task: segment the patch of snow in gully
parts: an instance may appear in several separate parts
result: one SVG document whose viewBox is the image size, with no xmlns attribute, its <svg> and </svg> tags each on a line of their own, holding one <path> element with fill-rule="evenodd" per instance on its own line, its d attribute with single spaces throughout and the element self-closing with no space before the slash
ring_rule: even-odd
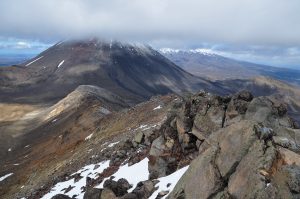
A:
<svg viewBox="0 0 300 199">
<path fill-rule="evenodd" d="M 92 164 L 85 166 L 72 175 L 78 174 L 79 173 L 82 178 L 76 182 L 74 178 L 71 179 L 66 181 L 57 183 L 47 194 L 42 197 L 42 199 L 50 199 L 54 196 L 58 194 L 64 194 L 69 196 L 70 197 L 74 197 L 72 196 L 76 195 L 75 199 L 83 199 L 84 192 L 82 192 L 82 187 L 86 186 L 86 177 L 90 177 L 90 178 L 94 179 L 98 176 L 97 175 L 102 173 L 105 169 L 109 167 L 109 161 L 105 161 L 98 163 L 99 164 Z M 74 187 L 70 190 L 66 194 L 65 191 L 69 186 Z M 96 169 L 94 169 L 96 165 L 100 166 Z"/>
<path fill-rule="evenodd" d="M 130 192 L 135 188 L 138 183 L 138 182 L 148 180 L 149 173 L 148 168 L 148 158 L 146 158 L 133 165 L 129 166 L 128 165 L 128 164 L 121 166 L 120 167 L 116 173 L 112 175 L 112 176 L 116 177 L 113 179 L 116 181 L 122 178 L 126 179 L 133 187 L 127 191 Z M 104 179 L 100 185 L 96 186 L 96 188 L 103 188 L 103 185 L 106 180 L 110 178 L 111 177 L 108 177 Z"/>
<path fill-rule="evenodd" d="M 107 146 L 110 148 L 119 143 L 121 141 L 118 141 L 116 142 L 111 143 Z"/>
<path fill-rule="evenodd" d="M 92 132 L 90 135 L 85 138 L 85 140 L 88 140 L 92 138 L 93 134 Z"/>
<path fill-rule="evenodd" d="M 44 57 L 42 56 L 38 58 L 27 64 L 24 66 L 28 66 L 42 58 Z"/>
<path fill-rule="evenodd" d="M 64 60 L 60 62 L 57 67 L 58 69 L 64 62 Z"/>
<path fill-rule="evenodd" d="M 182 176 L 187 170 L 189 166 L 186 166 L 167 176 L 156 179 L 159 180 L 159 183 L 155 186 L 159 188 L 148 198 L 151 199 L 155 199 L 157 196 L 159 192 L 164 191 L 169 191 L 169 193 L 171 193 L 177 183 Z M 165 198 L 170 194 L 168 194 L 163 197 L 164 198 Z M 170 183 L 171 184 L 168 188 L 167 185 Z"/>
<path fill-rule="evenodd" d="M 142 129 L 148 126 L 149 125 L 142 125 L 138 128 Z"/>
<path fill-rule="evenodd" d="M 0 182 L 4 180 L 10 176 L 14 174 L 12 173 L 10 173 L 5 175 L 1 177 L 0 178 Z"/>
<path fill-rule="evenodd" d="M 156 107 L 152 110 L 157 110 L 162 108 L 162 106 L 160 105 Z"/>
</svg>

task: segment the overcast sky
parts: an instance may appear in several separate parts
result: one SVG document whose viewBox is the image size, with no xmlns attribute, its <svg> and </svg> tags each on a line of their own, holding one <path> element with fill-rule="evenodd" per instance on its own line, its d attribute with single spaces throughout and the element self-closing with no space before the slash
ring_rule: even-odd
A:
<svg viewBox="0 0 300 199">
<path fill-rule="evenodd" d="M 126 40 L 149 43 L 156 48 L 166 47 L 187 49 L 188 48 L 207 48 L 231 57 L 268 64 L 283 66 L 300 66 L 300 0 L 294 0 L 105 0 L 0 0 L 0 53 L 17 51 L 38 52 L 45 48 L 49 45 L 63 39 L 78 37 L 88 37 L 97 36 L 110 39 Z"/>
</svg>

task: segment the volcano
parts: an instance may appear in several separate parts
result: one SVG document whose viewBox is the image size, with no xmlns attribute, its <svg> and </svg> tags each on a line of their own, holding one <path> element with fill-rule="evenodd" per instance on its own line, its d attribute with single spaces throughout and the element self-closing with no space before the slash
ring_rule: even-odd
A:
<svg viewBox="0 0 300 199">
<path fill-rule="evenodd" d="M 61 42 L 56 44 L 37 56 L 19 65 L 15 65 L 10 67 L 1 67 L 0 72 L 1 77 L 0 84 L 1 94 L 0 94 L 2 102 L 9 101 L 32 103 L 37 103 L 44 102 L 55 103 L 64 97 L 75 89 L 80 85 L 92 85 L 100 87 L 115 93 L 121 97 L 129 104 L 134 104 L 148 99 L 154 95 L 172 93 L 179 93 L 201 89 L 216 90 L 217 88 L 210 82 L 205 79 L 194 76 L 185 71 L 166 58 L 148 45 L 123 43 L 116 41 L 109 42 L 96 39 L 90 40 L 76 40 Z"/>
</svg>

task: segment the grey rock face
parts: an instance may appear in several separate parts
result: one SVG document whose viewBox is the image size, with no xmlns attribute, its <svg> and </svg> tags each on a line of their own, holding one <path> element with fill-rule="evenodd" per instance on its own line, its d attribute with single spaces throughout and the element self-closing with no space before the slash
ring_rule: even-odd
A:
<svg viewBox="0 0 300 199">
<path fill-rule="evenodd" d="M 284 104 L 279 103 L 266 97 L 254 98 L 249 92 L 242 92 L 233 96 L 230 101 L 212 105 L 211 103 L 204 115 L 201 111 L 196 112 L 193 122 L 193 126 L 199 125 L 208 131 L 194 131 L 194 126 L 191 133 L 197 138 L 199 154 L 192 162 L 186 173 L 184 174 L 168 197 L 169 199 L 173 199 L 185 198 L 189 199 L 200 198 L 220 198 L 224 199 L 235 198 L 239 199 L 270 198 L 274 199 L 289 198 L 299 198 L 299 178 L 300 166 L 299 139 L 300 135 L 298 129 L 294 129 L 293 124 L 290 119 L 286 114 L 286 110 Z M 220 119 L 217 118 L 222 118 L 222 124 L 220 127 Z M 209 110 L 217 114 L 209 114 Z M 223 111 L 222 106 L 227 107 Z"/>
<path fill-rule="evenodd" d="M 215 165 L 215 161 L 216 155 L 219 149 L 216 147 L 212 147 L 207 150 L 200 156 L 195 159 L 191 164 L 187 172 L 183 176 L 177 184 L 175 188 L 169 197 L 170 198 L 180 198 L 178 197 L 187 198 L 208 198 L 222 188 L 223 184 L 220 173 Z"/>
</svg>

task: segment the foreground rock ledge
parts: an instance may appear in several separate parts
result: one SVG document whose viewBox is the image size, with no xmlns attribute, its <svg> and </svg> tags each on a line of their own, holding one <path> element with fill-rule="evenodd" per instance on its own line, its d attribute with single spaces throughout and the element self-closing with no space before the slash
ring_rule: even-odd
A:
<svg viewBox="0 0 300 199">
<path fill-rule="evenodd" d="M 190 123 L 197 125 L 197 129 L 203 129 L 192 133 L 202 142 L 199 147 L 199 155 L 192 161 L 188 170 L 179 181 L 173 191 L 168 197 L 170 199 L 179 199 L 183 198 L 192 199 L 198 198 L 202 199 L 209 198 L 221 199 L 238 198 L 242 199 L 249 198 L 271 198 L 278 199 L 289 198 L 293 199 L 300 198 L 300 157 L 299 150 L 300 138 L 299 140 L 300 132 L 291 119 L 286 115 L 287 111 L 283 103 L 272 101 L 266 97 L 261 97 L 252 99 L 252 95 L 244 92 L 231 97 L 230 102 L 225 101 L 229 99 L 219 98 L 216 104 L 209 103 L 209 107 L 200 117 L 201 111 L 196 111 L 196 115 L 195 120 Z M 184 122 L 181 122 L 180 132 L 186 133 L 190 129 L 184 127 Z M 224 118 L 220 119 L 223 112 Z M 201 122 L 197 121 L 201 118 Z M 223 124 L 219 123 L 223 120 Z M 219 107 L 224 107 L 223 110 Z"/>
</svg>

